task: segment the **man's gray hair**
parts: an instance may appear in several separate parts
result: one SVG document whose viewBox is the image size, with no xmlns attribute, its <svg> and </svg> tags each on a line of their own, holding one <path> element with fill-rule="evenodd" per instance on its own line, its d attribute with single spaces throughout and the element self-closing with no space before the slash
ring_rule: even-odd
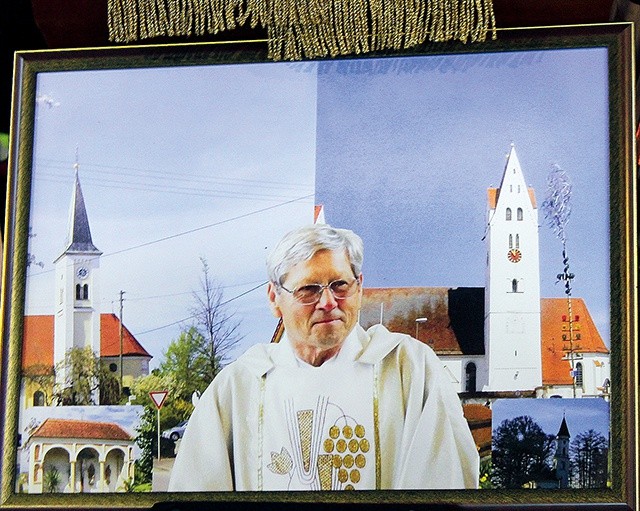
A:
<svg viewBox="0 0 640 511">
<path fill-rule="evenodd" d="M 326 224 L 314 224 L 293 230 L 284 236 L 267 258 L 267 271 L 269 280 L 277 285 L 281 285 L 290 269 L 297 264 L 310 260 L 319 250 L 345 251 L 349 260 L 354 276 L 360 276 L 363 259 L 363 243 L 361 238 L 351 230 L 334 228 Z"/>
</svg>

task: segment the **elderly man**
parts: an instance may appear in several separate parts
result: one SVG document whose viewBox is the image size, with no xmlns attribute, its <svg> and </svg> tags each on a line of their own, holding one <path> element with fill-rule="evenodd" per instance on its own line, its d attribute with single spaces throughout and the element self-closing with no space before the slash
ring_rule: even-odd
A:
<svg viewBox="0 0 640 511">
<path fill-rule="evenodd" d="M 363 242 L 353 232 L 324 225 L 315 225 L 294 230 L 283 238 L 268 259 L 268 300 L 275 316 L 282 319 L 285 333 L 280 343 L 257 344 L 221 371 L 200 399 L 187 428 L 174 464 L 169 491 L 266 490 L 432 489 L 476 488 L 478 479 L 478 454 L 456 393 L 452 387 L 439 360 L 430 348 L 407 335 L 392 333 L 379 324 L 366 331 L 357 324 L 362 295 Z"/>
</svg>

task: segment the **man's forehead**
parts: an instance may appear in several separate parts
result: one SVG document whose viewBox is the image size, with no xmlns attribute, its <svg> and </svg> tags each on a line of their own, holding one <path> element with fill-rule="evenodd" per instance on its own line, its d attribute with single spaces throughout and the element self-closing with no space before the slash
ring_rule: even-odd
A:
<svg viewBox="0 0 640 511">
<path fill-rule="evenodd" d="M 284 276 L 285 281 L 290 276 L 299 279 L 323 274 L 328 272 L 333 274 L 335 273 L 337 278 L 341 277 L 343 272 L 351 272 L 351 266 L 348 255 L 347 250 L 340 250 L 320 249 L 309 259 L 296 264 L 291 267 Z"/>
</svg>

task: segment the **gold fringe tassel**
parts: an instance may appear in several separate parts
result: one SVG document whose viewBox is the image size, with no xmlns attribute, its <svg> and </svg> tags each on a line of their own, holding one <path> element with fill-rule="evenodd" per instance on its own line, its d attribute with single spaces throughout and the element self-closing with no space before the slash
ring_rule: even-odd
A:
<svg viewBox="0 0 640 511">
<path fill-rule="evenodd" d="M 492 0 L 214 0 L 108 0 L 108 25 L 110 41 L 124 43 L 162 36 L 185 36 L 215 34 L 249 24 L 252 28 L 261 27 L 267 30 L 269 58 L 276 60 L 295 60 L 331 56 L 357 54 L 378 50 L 409 48 L 427 42 L 459 41 L 464 43 L 485 41 L 488 33 L 496 39 L 495 19 Z"/>
</svg>

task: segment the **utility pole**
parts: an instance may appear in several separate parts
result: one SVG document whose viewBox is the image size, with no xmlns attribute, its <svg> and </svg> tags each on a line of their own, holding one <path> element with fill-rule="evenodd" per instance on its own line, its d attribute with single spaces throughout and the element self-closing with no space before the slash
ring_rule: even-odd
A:
<svg viewBox="0 0 640 511">
<path fill-rule="evenodd" d="M 120 304 L 119 315 L 119 364 L 120 390 L 121 396 L 123 391 L 123 300 L 123 296 L 125 293 L 122 289 L 119 293 L 120 298 L 119 299 Z"/>
</svg>

